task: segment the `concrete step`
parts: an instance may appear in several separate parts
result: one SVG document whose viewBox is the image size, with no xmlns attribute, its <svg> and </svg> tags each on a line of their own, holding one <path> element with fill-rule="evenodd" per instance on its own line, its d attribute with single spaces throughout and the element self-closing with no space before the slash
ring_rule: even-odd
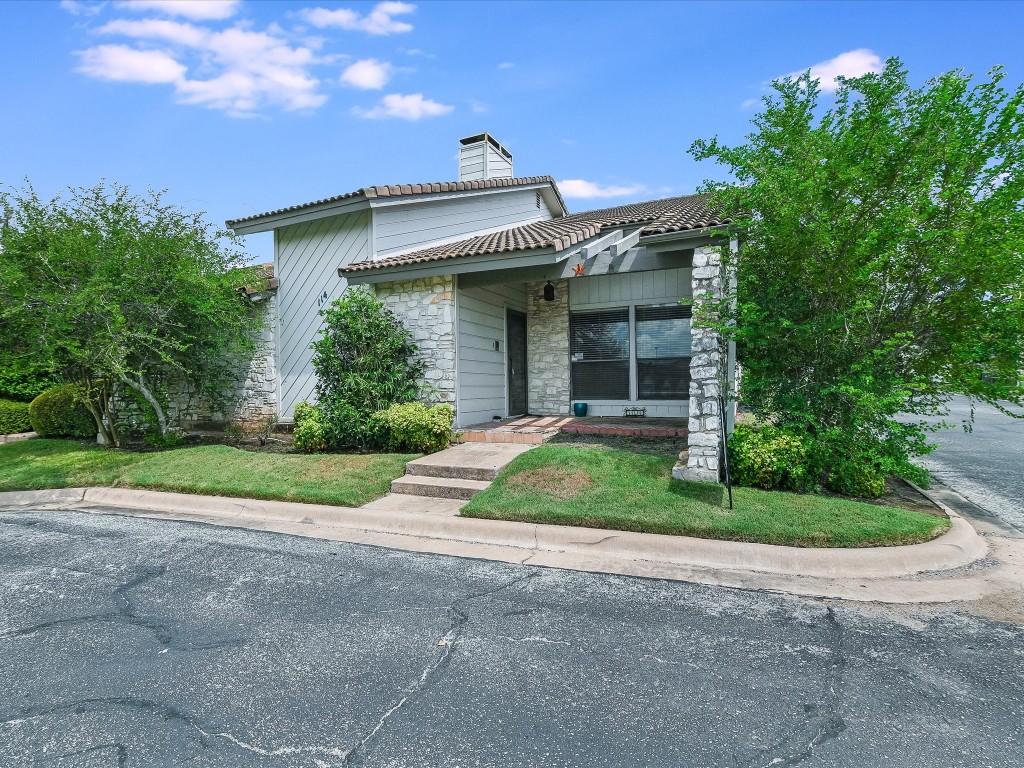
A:
<svg viewBox="0 0 1024 768">
<path fill-rule="evenodd" d="M 489 486 L 489 481 L 453 478 L 407 475 L 393 481 L 391 485 L 391 493 L 398 494 L 424 496 L 437 498 L 469 500 L 475 495 Z"/>
<path fill-rule="evenodd" d="M 464 443 L 471 444 L 511 444 L 532 446 L 541 444 L 555 437 L 558 433 L 557 429 L 546 430 L 534 432 L 527 432 L 495 429 L 493 430 L 468 430 L 460 432 L 460 440 Z"/>
<path fill-rule="evenodd" d="M 385 496 L 362 506 L 361 509 L 376 511 L 389 514 L 404 513 L 426 514 L 445 517 L 453 517 L 457 516 L 461 507 L 465 505 L 466 500 L 462 499 L 441 498 L 416 495 L 390 493 Z"/>
<path fill-rule="evenodd" d="M 409 462 L 406 467 L 406 475 L 425 477 L 488 481 L 493 480 L 501 469 L 519 455 L 533 447 L 529 445 L 497 444 L 476 444 L 456 446 Z"/>
</svg>

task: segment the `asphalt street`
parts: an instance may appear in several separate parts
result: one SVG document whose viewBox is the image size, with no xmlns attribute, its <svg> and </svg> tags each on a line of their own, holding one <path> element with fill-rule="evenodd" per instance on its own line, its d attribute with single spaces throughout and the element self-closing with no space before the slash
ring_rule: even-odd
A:
<svg viewBox="0 0 1024 768">
<path fill-rule="evenodd" d="M 974 403 L 974 421 L 971 431 L 965 431 L 961 424 L 969 420 L 972 405 L 966 397 L 956 397 L 949 403 L 949 414 L 943 420 L 955 426 L 934 433 L 929 441 L 939 443 L 937 450 L 920 461 L 936 478 L 976 504 L 991 512 L 1019 531 L 1024 533 L 1024 419 L 1006 415 L 994 407 L 983 403 Z M 1006 404 L 1014 412 L 1021 411 Z"/>
<path fill-rule="evenodd" d="M 241 530 L 77 512 L 0 513 L 0 762 L 5 768 L 131 766 L 787 766 L 1021 766 L 1024 760 L 1024 629 L 1012 620 L 996 621 L 957 609 L 894 608 L 799 599 L 678 583 L 514 566 Z"/>
</svg>

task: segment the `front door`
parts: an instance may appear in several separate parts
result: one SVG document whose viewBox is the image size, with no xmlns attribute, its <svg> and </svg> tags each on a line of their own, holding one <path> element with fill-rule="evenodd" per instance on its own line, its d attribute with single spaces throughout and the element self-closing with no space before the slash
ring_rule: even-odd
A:
<svg viewBox="0 0 1024 768">
<path fill-rule="evenodd" d="M 527 395 L 526 346 L 527 342 L 526 323 L 526 314 L 512 310 L 506 310 L 507 354 L 508 410 L 509 416 L 516 416 L 525 414 L 528 408 L 527 401 Z"/>
</svg>

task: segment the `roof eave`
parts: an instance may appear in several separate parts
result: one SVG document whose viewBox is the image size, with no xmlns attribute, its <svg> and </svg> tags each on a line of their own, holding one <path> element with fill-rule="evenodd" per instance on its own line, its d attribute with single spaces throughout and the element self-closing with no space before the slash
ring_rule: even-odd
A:
<svg viewBox="0 0 1024 768">
<path fill-rule="evenodd" d="M 365 195 L 361 194 L 341 200 L 328 200 L 317 204 L 298 206 L 294 208 L 266 214 L 251 219 L 233 220 L 226 221 L 226 227 L 237 234 L 244 235 L 271 231 L 282 227 L 330 216 L 342 215 L 368 209 L 370 205 Z"/>
</svg>

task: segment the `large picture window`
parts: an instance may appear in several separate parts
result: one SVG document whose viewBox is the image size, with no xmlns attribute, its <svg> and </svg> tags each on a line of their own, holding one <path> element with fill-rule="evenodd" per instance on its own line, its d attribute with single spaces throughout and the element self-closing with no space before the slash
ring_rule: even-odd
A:
<svg viewBox="0 0 1024 768">
<path fill-rule="evenodd" d="M 572 397 L 577 400 L 628 400 L 630 396 L 630 348 L 629 307 L 596 311 L 571 313 L 570 318 L 570 349 Z"/>
<path fill-rule="evenodd" d="M 638 400 L 675 400 L 688 399 L 689 395 L 691 343 L 691 325 L 692 307 L 676 304 L 637 306 L 635 310 Z"/>
</svg>

